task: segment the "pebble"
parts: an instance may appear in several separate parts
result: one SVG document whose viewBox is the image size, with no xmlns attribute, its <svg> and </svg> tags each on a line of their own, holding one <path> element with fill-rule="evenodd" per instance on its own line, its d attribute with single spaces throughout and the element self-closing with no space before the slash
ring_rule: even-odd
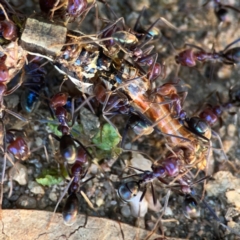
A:
<svg viewBox="0 0 240 240">
<path fill-rule="evenodd" d="M 31 209 L 32 209 L 36 208 L 37 204 L 37 202 L 35 198 L 34 197 L 30 197 L 26 195 L 23 195 L 19 197 L 16 203 L 16 206 L 20 208 Z"/>
<path fill-rule="evenodd" d="M 96 201 L 96 205 L 99 207 L 104 204 L 104 200 L 102 198 L 98 198 Z"/>
<path fill-rule="evenodd" d="M 227 171 L 220 171 L 213 175 L 213 178 L 216 180 L 210 181 L 206 184 L 206 189 L 208 196 L 218 196 L 223 193 L 224 193 L 229 189 L 235 189 L 236 191 L 240 191 L 240 179 L 233 176 L 232 173 L 231 173 Z"/>
<path fill-rule="evenodd" d="M 132 198 L 129 202 L 131 209 L 132 216 L 137 217 L 144 217 L 147 212 L 148 208 L 148 202 L 147 202 L 145 197 L 143 198 L 141 202 L 140 201 L 141 195 L 142 197 L 142 193 L 143 192 L 139 191 L 136 196 Z"/>
<path fill-rule="evenodd" d="M 43 146 L 43 142 L 42 138 L 38 137 L 35 138 L 35 143 L 37 146 L 38 147 Z"/>
<path fill-rule="evenodd" d="M 16 181 L 21 185 L 26 185 L 28 181 L 28 172 L 26 167 L 20 163 L 18 162 L 17 161 L 13 167 L 12 166 L 9 172 L 9 177 Z"/>
<path fill-rule="evenodd" d="M 42 194 L 42 196 L 45 192 L 43 187 L 37 183 L 33 181 L 31 181 L 28 183 L 28 187 L 32 193 L 37 194 Z"/>
<path fill-rule="evenodd" d="M 54 202 L 57 202 L 58 198 L 58 197 L 56 193 L 52 191 L 52 192 L 49 193 L 49 199 Z"/>
<path fill-rule="evenodd" d="M 149 160 L 145 158 L 145 157 L 138 153 L 134 153 L 132 154 L 133 158 L 129 161 L 131 162 L 131 166 L 134 167 L 144 170 L 147 170 L 152 171 L 151 164 L 152 166 L 152 162 Z M 142 172 L 135 170 L 138 173 L 142 173 Z"/>
<path fill-rule="evenodd" d="M 164 215 L 167 216 L 173 216 L 173 213 L 171 208 L 170 207 L 166 207 L 166 209 Z"/>
<path fill-rule="evenodd" d="M 148 0 L 140 0 L 136 1 L 129 1 L 128 3 L 134 11 L 141 11 L 144 7 L 148 8 L 150 5 L 150 1 Z"/>
<path fill-rule="evenodd" d="M 230 137 L 234 137 L 236 133 L 236 126 L 233 124 L 229 124 L 227 128 L 227 132 Z"/>
<path fill-rule="evenodd" d="M 229 203 L 233 204 L 238 208 L 240 208 L 240 188 L 239 191 L 232 190 L 227 192 L 226 191 L 226 196 Z"/>
<path fill-rule="evenodd" d="M 121 209 L 121 214 L 125 217 L 130 217 L 131 215 L 131 210 L 129 206 L 128 205 L 124 205 Z"/>
<path fill-rule="evenodd" d="M 223 141 L 223 149 L 225 153 L 228 153 L 233 146 L 235 145 L 236 141 L 231 139 L 227 139 Z"/>
<path fill-rule="evenodd" d="M 47 207 L 48 203 L 47 199 L 45 198 L 47 197 L 42 197 L 38 202 L 38 207 L 41 209 L 43 209 Z"/>
<path fill-rule="evenodd" d="M 92 114 L 92 112 L 85 108 L 82 108 L 80 111 L 80 120 L 84 130 L 84 133 L 91 138 L 95 135 L 96 135 L 99 130 L 100 124 L 98 117 L 97 118 L 95 114 Z"/>
<path fill-rule="evenodd" d="M 12 109 L 16 107 L 18 105 L 19 101 L 19 95 L 15 94 L 11 94 L 10 96 L 5 96 L 4 99 L 7 103 L 7 107 L 10 109 Z"/>
</svg>

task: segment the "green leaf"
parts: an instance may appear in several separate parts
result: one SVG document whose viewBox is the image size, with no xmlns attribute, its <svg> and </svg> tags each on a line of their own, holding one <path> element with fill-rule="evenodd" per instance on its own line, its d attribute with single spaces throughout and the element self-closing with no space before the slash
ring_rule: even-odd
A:
<svg viewBox="0 0 240 240">
<path fill-rule="evenodd" d="M 108 151 L 110 151 L 117 146 L 121 139 L 113 126 L 107 123 L 102 127 L 104 128 L 100 129 L 96 136 L 92 139 L 93 143 L 100 149 Z"/>
<path fill-rule="evenodd" d="M 56 135 L 60 137 L 62 136 L 62 134 L 58 129 L 58 125 L 52 124 L 51 122 L 47 124 L 49 125 L 48 126 L 52 132 Z"/>
<path fill-rule="evenodd" d="M 63 170 L 61 170 L 61 172 L 56 171 L 58 170 L 52 169 L 46 169 L 42 171 L 41 175 L 37 178 L 36 177 L 36 181 L 40 184 L 44 186 L 50 186 L 55 185 L 61 183 L 64 179 L 63 174 L 62 176 Z"/>
</svg>

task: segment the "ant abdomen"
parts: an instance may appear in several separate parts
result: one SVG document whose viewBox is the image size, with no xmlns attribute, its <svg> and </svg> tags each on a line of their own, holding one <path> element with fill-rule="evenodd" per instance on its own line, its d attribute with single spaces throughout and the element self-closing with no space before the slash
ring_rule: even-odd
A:
<svg viewBox="0 0 240 240">
<path fill-rule="evenodd" d="M 75 162 L 77 154 L 77 151 L 74 140 L 72 138 L 70 135 L 63 135 L 61 139 L 60 140 L 60 150 L 61 156 L 69 163 L 67 164 L 71 164 Z"/>
<path fill-rule="evenodd" d="M 63 218 L 64 222 L 67 226 L 70 226 L 74 224 L 76 220 L 78 213 L 78 207 L 79 203 L 78 198 L 76 193 L 71 193 L 73 194 L 69 195 L 64 206 L 62 213 Z"/>
</svg>

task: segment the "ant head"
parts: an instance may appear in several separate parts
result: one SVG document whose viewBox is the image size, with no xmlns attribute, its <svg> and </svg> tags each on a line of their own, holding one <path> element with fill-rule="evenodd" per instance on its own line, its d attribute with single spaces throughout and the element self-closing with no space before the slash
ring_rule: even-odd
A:
<svg viewBox="0 0 240 240">
<path fill-rule="evenodd" d="M 198 117 L 193 117 L 191 118 L 186 120 L 187 123 L 190 130 L 194 133 L 202 137 L 209 139 L 211 138 L 211 129 L 207 122 L 204 120 Z"/>
</svg>

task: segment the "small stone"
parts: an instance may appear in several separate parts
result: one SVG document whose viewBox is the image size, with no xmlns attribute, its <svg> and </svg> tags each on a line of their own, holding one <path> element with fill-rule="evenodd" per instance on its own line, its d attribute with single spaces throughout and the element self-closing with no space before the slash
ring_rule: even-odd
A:
<svg viewBox="0 0 240 240">
<path fill-rule="evenodd" d="M 134 167 L 138 168 L 142 170 L 147 170 L 152 171 L 152 167 L 151 169 L 152 162 L 141 155 L 142 154 L 137 153 L 133 153 L 132 155 L 133 157 L 131 160 L 131 166 Z M 141 172 L 136 170 L 137 173 L 139 173 Z"/>
<path fill-rule="evenodd" d="M 167 216 L 173 216 L 173 213 L 170 207 L 166 207 L 166 209 L 164 215 Z"/>
<path fill-rule="evenodd" d="M 226 220 L 229 221 L 230 221 L 235 217 L 240 215 L 240 210 L 235 209 L 237 208 L 231 207 L 227 210 L 227 213 L 225 215 Z"/>
<path fill-rule="evenodd" d="M 91 138 L 97 134 L 99 130 L 100 124 L 98 117 L 87 109 L 86 108 L 82 108 L 80 111 L 80 120 L 84 130 L 85 134 Z"/>
<path fill-rule="evenodd" d="M 42 197 L 38 202 L 38 207 L 41 209 L 47 208 L 46 207 L 48 203 L 47 204 L 47 199 L 44 197 Z"/>
<path fill-rule="evenodd" d="M 128 3 L 131 7 L 133 10 L 134 11 L 141 11 L 144 7 L 148 8 L 150 5 L 150 1 L 148 0 L 139 0 L 137 1 L 129 1 L 129 3 Z"/>
<path fill-rule="evenodd" d="M 35 138 L 35 142 L 37 146 L 38 147 L 43 146 L 43 142 L 42 138 L 38 137 Z"/>
<path fill-rule="evenodd" d="M 147 202 L 145 197 L 143 198 L 141 202 L 140 201 L 141 195 L 142 197 L 142 193 L 143 192 L 139 191 L 136 196 L 132 198 L 129 202 L 131 208 L 131 212 L 134 217 L 144 217 L 147 212 L 148 208 L 148 202 Z"/>
<path fill-rule="evenodd" d="M 117 201 L 113 200 L 111 201 L 111 205 L 115 206 L 116 204 L 117 206 Z"/>
<path fill-rule="evenodd" d="M 223 149 L 225 153 L 228 153 L 232 147 L 233 147 L 236 142 L 236 141 L 231 139 L 227 139 L 223 141 Z"/>
<path fill-rule="evenodd" d="M 50 200 L 54 202 L 57 202 L 58 198 L 58 197 L 56 193 L 52 191 L 51 193 L 50 191 L 49 198 Z"/>
<path fill-rule="evenodd" d="M 240 179 L 235 177 L 228 171 L 220 171 L 213 175 L 213 178 L 216 180 L 209 181 L 206 185 L 206 190 L 208 194 L 208 196 L 217 196 L 227 191 L 227 189 L 234 189 L 238 191 L 240 191 Z"/>
<path fill-rule="evenodd" d="M 236 207 L 240 209 L 240 192 L 233 190 L 226 192 L 226 196 L 228 200 L 229 203 L 230 201 L 230 203 L 235 205 Z"/>
<path fill-rule="evenodd" d="M 26 196 L 28 195 L 23 195 L 19 197 L 16 203 L 17 207 L 22 208 L 28 209 L 32 209 L 36 208 L 37 204 L 37 202 L 35 198 L 34 197 Z"/>
<path fill-rule="evenodd" d="M 28 181 L 28 172 L 26 167 L 20 163 L 18 162 L 17 161 L 13 167 L 12 166 L 9 172 L 9 177 L 16 181 L 21 185 L 26 185 Z"/>
<path fill-rule="evenodd" d="M 236 126 L 233 124 L 229 124 L 227 130 L 227 132 L 230 137 L 234 137 L 236 132 Z"/>
<path fill-rule="evenodd" d="M 16 94 L 12 94 L 8 96 L 3 97 L 5 98 L 4 99 L 7 103 L 7 107 L 11 109 L 15 108 L 18 104 L 19 102 L 19 96 Z"/>
<path fill-rule="evenodd" d="M 31 181 L 28 183 L 28 187 L 32 193 L 37 194 L 42 194 L 42 196 L 45 192 L 43 187 L 37 183 L 33 181 Z"/>
<path fill-rule="evenodd" d="M 104 204 L 104 200 L 102 198 L 98 198 L 96 201 L 96 205 L 99 207 Z"/>
<path fill-rule="evenodd" d="M 128 205 L 124 205 L 121 209 L 121 214 L 125 217 L 130 217 L 131 215 L 131 211 L 129 206 Z"/>
</svg>

